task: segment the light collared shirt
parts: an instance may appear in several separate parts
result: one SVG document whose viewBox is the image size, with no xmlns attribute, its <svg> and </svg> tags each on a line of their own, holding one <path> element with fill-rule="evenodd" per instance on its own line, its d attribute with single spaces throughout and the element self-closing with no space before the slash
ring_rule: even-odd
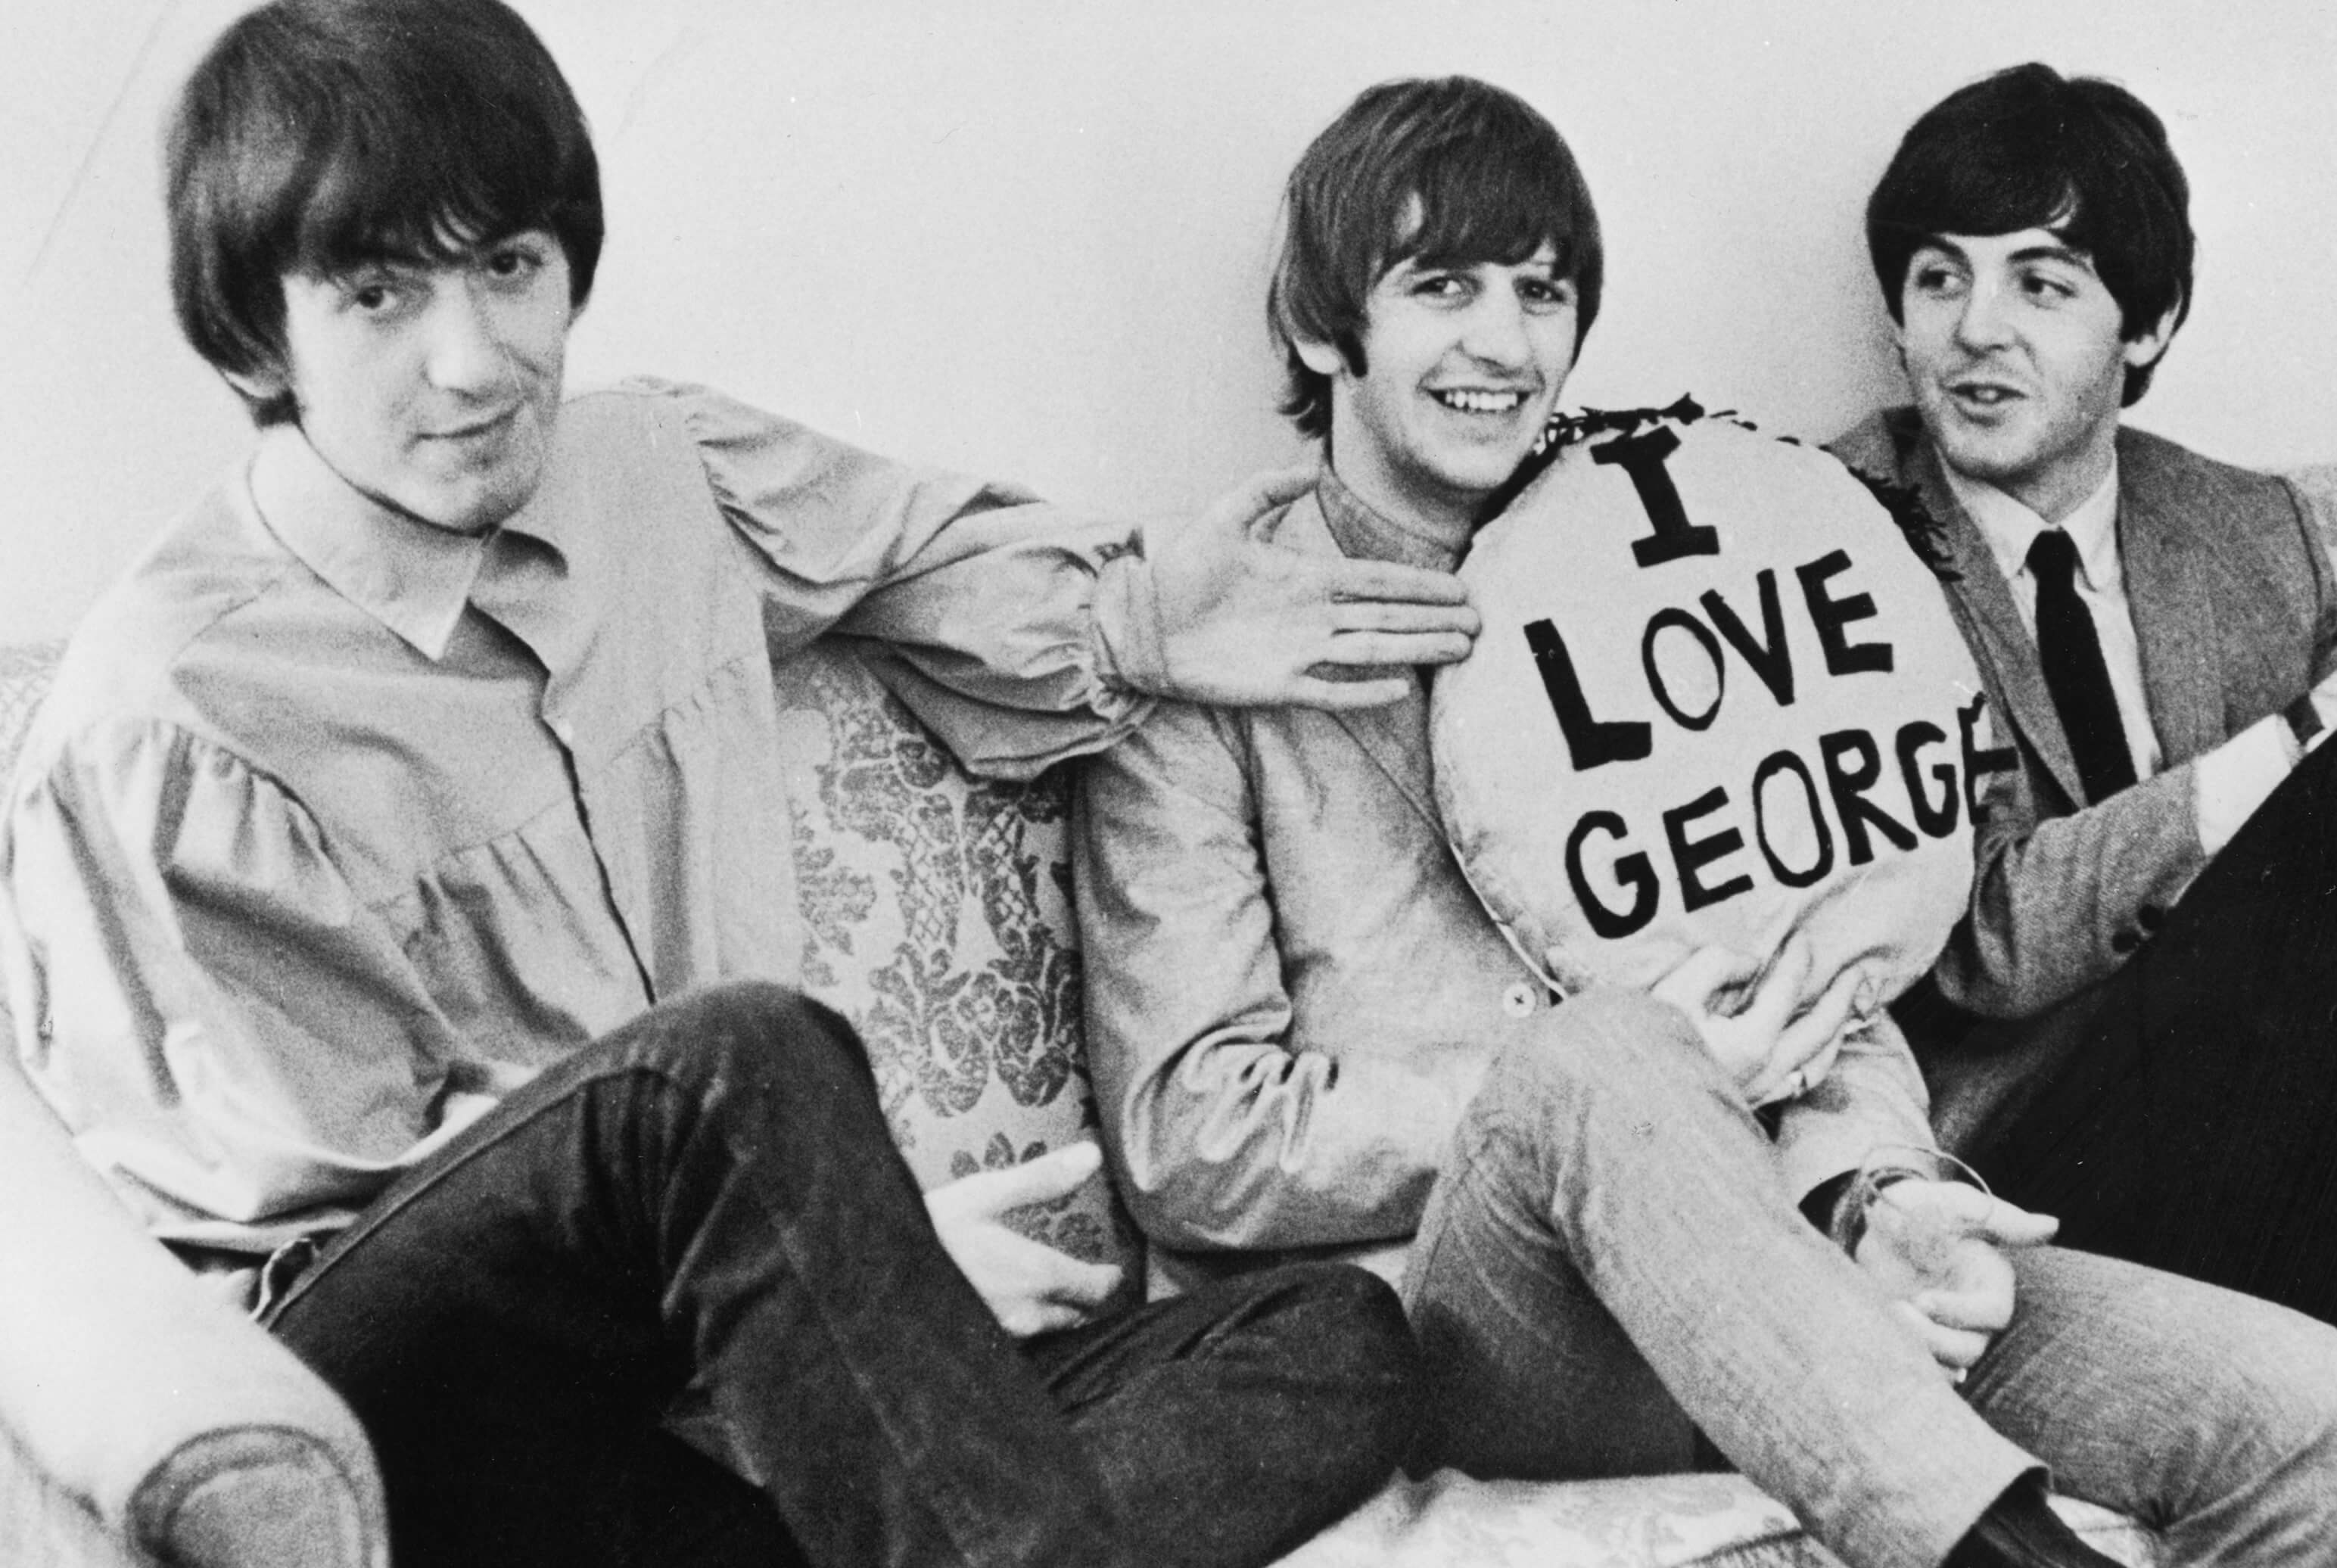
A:
<svg viewBox="0 0 2337 1568">
<path fill-rule="evenodd" d="M 887 462 L 704 390 L 638 382 L 570 402 L 538 494 L 490 536 L 454 535 L 390 512 L 341 482 L 289 426 L 163 535 L 84 620 L 20 758 L 0 830 L 0 964 L 24 1065 L 96 1165 L 158 1237 L 251 1252 L 342 1223 L 390 1180 L 539 1071 L 685 987 L 737 977 L 793 980 L 803 953 L 771 662 L 829 628 L 887 640 L 879 671 L 966 756 L 1013 773 L 1110 741 L 1149 708 L 1110 681 L 1099 606 L 1141 600 L 1124 531 L 1071 518 L 1014 491 Z"/>
<path fill-rule="evenodd" d="M 2115 457 L 2102 482 L 2060 524 L 2078 554 L 2076 592 L 2093 621 L 2137 780 L 2154 776 L 2163 765 L 2163 753 L 2150 717 L 2138 642 L 2127 593 L 2117 537 L 2117 470 Z M 2029 506 L 1998 487 L 1963 475 L 1941 465 L 1949 486 L 1980 530 L 2008 583 L 2027 632 L 2035 640 L 2038 584 L 2027 559 L 2036 537 L 2051 526 Z"/>
<path fill-rule="evenodd" d="M 2164 754 L 2150 716 L 2144 669 L 2117 539 L 2118 470 L 2115 456 L 2102 482 L 2060 524 L 2077 550 L 2078 569 L 2074 588 L 2093 621 L 2137 780 L 2151 778 L 2164 766 Z M 2273 715 L 2195 760 L 2195 805 L 2201 846 L 2209 856 L 2217 853 L 2293 768 L 2300 751 L 2285 723 Z M 2008 584 L 2025 628 L 2034 642 L 2038 585 L 2027 558 L 2036 537 L 2049 525 L 2031 508 L 1998 487 L 1960 474 L 1943 461 L 1939 467 L 1949 487 L 1980 531 Z"/>
</svg>

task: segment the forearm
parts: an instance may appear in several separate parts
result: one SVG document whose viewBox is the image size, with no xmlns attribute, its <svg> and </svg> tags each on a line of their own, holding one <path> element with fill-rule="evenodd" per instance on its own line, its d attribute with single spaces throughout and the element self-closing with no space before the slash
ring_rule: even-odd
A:
<svg viewBox="0 0 2337 1568">
<path fill-rule="evenodd" d="M 1184 1054 L 1170 1069 L 1121 1088 L 1108 1104 L 1127 1200 L 1149 1236 L 1168 1245 L 1190 1249 L 1288 1249 L 1399 1239 L 1413 1231 L 1453 1130 L 1487 1063 L 1485 1054 L 1459 1049 L 1438 1055 L 1433 1072 L 1359 1053 L 1335 1059 L 1321 1052 L 1292 1052 L 1269 1043 L 1201 1048 Z"/>
<path fill-rule="evenodd" d="M 2200 838 L 2196 781 L 2188 765 L 2157 774 L 2095 806 L 2062 817 L 2027 821 L 1995 799 L 1979 836 L 1975 881 L 1968 915 L 1959 923 L 1934 971 L 1941 995 L 1950 1002 L 1984 1016 L 2034 1016 L 2115 972 L 2159 924 L 2209 860 Z"/>
</svg>

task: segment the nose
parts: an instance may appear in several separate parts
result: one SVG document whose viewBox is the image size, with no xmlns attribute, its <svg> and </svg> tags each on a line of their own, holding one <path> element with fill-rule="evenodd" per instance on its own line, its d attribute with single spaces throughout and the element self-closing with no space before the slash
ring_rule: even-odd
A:
<svg viewBox="0 0 2337 1568">
<path fill-rule="evenodd" d="M 509 352 L 498 330 L 493 302 L 478 281 L 464 278 L 437 290 L 432 302 L 427 366 L 432 383 L 446 390 L 468 393 L 490 393 L 497 388 L 508 374 Z"/>
<path fill-rule="evenodd" d="M 2005 344 L 2010 337 L 2009 318 L 2004 289 L 1991 279 L 1977 280 L 1968 291 L 1955 319 L 1957 343 L 1969 349 L 1981 351 Z"/>
<path fill-rule="evenodd" d="M 1465 319 L 1461 343 L 1463 351 L 1481 362 L 1513 368 L 1527 363 L 1530 351 L 1525 307 L 1511 289 L 1487 289 L 1472 306 Z"/>
</svg>

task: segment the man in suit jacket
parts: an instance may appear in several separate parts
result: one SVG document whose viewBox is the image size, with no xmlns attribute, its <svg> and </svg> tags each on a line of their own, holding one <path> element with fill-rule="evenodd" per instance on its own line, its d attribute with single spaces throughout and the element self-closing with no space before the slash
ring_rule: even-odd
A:
<svg viewBox="0 0 2337 1568">
<path fill-rule="evenodd" d="M 1423 693 L 1374 715 L 1257 715 L 1170 703 L 1083 777 L 1075 844 L 1093 1067 L 1107 1140 L 1132 1208 L 1178 1284 L 1296 1254 L 1363 1256 L 1398 1274 L 1432 1374 L 1424 1460 L 1507 1475 L 1618 1475 L 1683 1469 L 1714 1448 L 1775 1494 L 1854 1568 L 2102 1563 L 2043 1509 L 2039 1477 L 2160 1523 L 2185 1560 L 2212 1560 L 2241 1541 L 2270 1555 L 2311 1553 L 2337 1520 L 2337 1334 L 2281 1309 L 2155 1272 L 2040 1245 L 2051 1224 L 2007 1205 L 1973 1206 L 1964 1238 L 1915 1290 L 1889 1285 L 1890 1243 L 1844 1255 L 1817 1210 L 1870 1146 L 1928 1141 L 1920 1076 L 1889 1021 L 1851 1035 L 1833 1070 L 1767 1122 L 1748 1109 L 1838 1035 L 1846 1006 L 1815 1006 L 1789 1026 L 1798 983 L 1765 985 L 1736 1014 L 1684 971 L 1651 995 L 1592 990 L 1556 1006 L 1469 890 L 1435 819 Z M 1319 553 L 1447 567 L 1535 443 L 1599 306 L 1602 264 L 1596 215 L 1564 142 L 1533 109 L 1484 83 L 1451 79 L 1372 88 L 1315 141 L 1294 172 L 1272 312 L 1291 358 L 1291 414 L 1330 446 L 1329 473 L 1278 524 L 1281 541 Z M 1913 1181 L 1909 1201 L 1952 1205 L 1957 1188 Z"/>
<path fill-rule="evenodd" d="M 2011 1197 L 2060 1216 L 2063 1240 L 2200 1276 L 2337 1318 L 2337 864 L 2329 848 L 2332 762 L 2309 758 L 2337 710 L 2337 583 L 2309 511 L 2292 487 L 2120 426 L 2188 310 L 2193 276 L 2185 181 L 2156 114 L 2120 87 L 2028 64 L 1952 93 L 1912 126 L 1870 201 L 1867 236 L 1916 403 L 1873 417 L 1833 446 L 1855 469 L 1912 491 L 1941 530 L 1949 603 L 1983 674 L 2002 763 L 1984 791 L 1972 900 L 1925 993 L 1902 1010 L 1941 1092 L 1940 1124 Z"/>
</svg>

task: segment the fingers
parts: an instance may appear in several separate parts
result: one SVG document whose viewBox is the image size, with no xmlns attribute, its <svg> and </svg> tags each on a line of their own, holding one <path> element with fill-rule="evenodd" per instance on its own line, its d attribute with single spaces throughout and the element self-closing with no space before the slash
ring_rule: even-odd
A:
<svg viewBox="0 0 2337 1568">
<path fill-rule="evenodd" d="M 1751 975 L 1753 965 L 1739 955 L 1716 945 L 1694 949 L 1650 988 L 1653 995 L 1696 1016 L 1712 1011 L 1714 999 L 1721 991 L 1742 985 Z"/>
<path fill-rule="evenodd" d="M 953 1214 L 994 1216 L 1022 1205 L 1050 1201 L 1069 1194 L 1096 1174 L 1101 1164 L 1102 1153 L 1096 1143 L 1085 1141 L 1066 1145 L 1009 1169 L 973 1173 L 935 1190 L 928 1198 L 928 1208 L 938 1212 L 937 1202 Z"/>
<path fill-rule="evenodd" d="M 1402 674 L 1364 680 L 1335 681 L 1310 674 L 1292 675 L 1277 687 L 1269 689 L 1262 700 L 1271 705 L 1301 706 L 1332 711 L 1350 711 L 1391 704 L 1405 698 L 1413 687 Z"/>
<path fill-rule="evenodd" d="M 1114 1266 L 1088 1264 L 1045 1245 L 1011 1235 L 993 1240 L 992 1265 L 999 1273 L 994 1280 L 973 1279 L 1003 1328 L 1018 1338 L 1074 1327 L 1089 1319 L 1120 1284 L 1121 1270 Z"/>
<path fill-rule="evenodd" d="M 1321 478 L 1320 460 L 1311 459 L 1282 468 L 1255 474 L 1209 505 L 1199 516 L 1200 526 L 1251 531 L 1258 540 L 1270 539 L 1278 523 L 1260 529 L 1252 526 L 1313 489 Z"/>
<path fill-rule="evenodd" d="M 1481 628 L 1481 614 L 1468 602 L 1424 603 L 1412 599 L 1336 600 L 1331 607 L 1331 622 L 1335 636 L 1367 632 L 1448 632 L 1472 637 Z"/>
<path fill-rule="evenodd" d="M 2032 1213 L 2000 1199 L 1993 1202 L 1975 1226 L 1974 1234 L 2004 1247 L 2022 1247 L 2039 1245 L 2049 1241 L 2058 1230 L 2057 1217 Z"/>
<path fill-rule="evenodd" d="M 2006 1328 L 2010 1321 L 2013 1295 L 2009 1284 L 1992 1279 L 1982 1288 L 1921 1291 L 1908 1300 L 1927 1319 L 1943 1328 L 1991 1336 Z"/>
<path fill-rule="evenodd" d="M 1777 952 L 1774 961 L 1760 979 L 1753 995 L 1741 1010 L 1748 1023 L 1755 1023 L 1781 1042 L 1788 1035 L 1788 1023 L 1805 989 L 1814 960 L 1810 942 L 1804 934 L 1796 931 Z"/>
<path fill-rule="evenodd" d="M 1456 632 L 1345 632 L 1332 638 L 1322 662 L 1341 666 L 1403 666 L 1452 663 L 1467 657 L 1473 645 L 1472 639 Z"/>
<path fill-rule="evenodd" d="M 1910 1301 L 1892 1302 L 1892 1310 L 1939 1365 L 1957 1381 L 1980 1358 L 1991 1340 L 1989 1335 L 1943 1326 L 1933 1321 Z"/>
<path fill-rule="evenodd" d="M 1317 558 L 1331 600 L 1359 603 L 1383 601 L 1391 603 L 1464 607 L 1464 629 L 1473 634 L 1482 623 L 1475 609 L 1468 604 L 1468 591 L 1457 574 L 1387 562 Z"/>
</svg>

